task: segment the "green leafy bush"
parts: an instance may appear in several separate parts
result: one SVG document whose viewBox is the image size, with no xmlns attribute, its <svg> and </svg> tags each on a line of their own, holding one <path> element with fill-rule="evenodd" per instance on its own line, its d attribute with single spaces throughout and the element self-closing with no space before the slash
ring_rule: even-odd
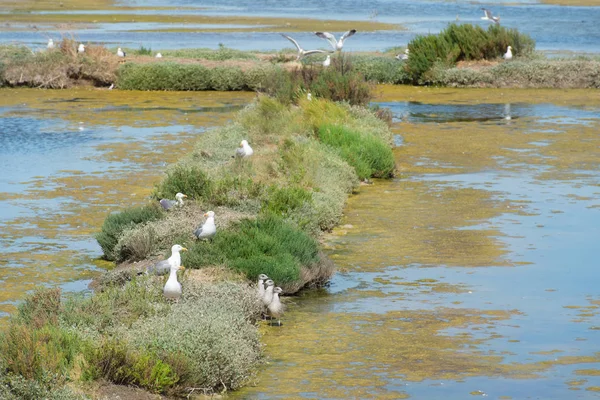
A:
<svg viewBox="0 0 600 400">
<path fill-rule="evenodd" d="M 363 75 L 366 80 L 382 84 L 384 83 L 395 84 L 404 84 L 410 82 L 409 76 L 404 67 L 404 63 L 399 62 L 396 58 L 377 56 L 363 56 L 359 55 L 352 58 L 352 66 L 355 71 Z"/>
<path fill-rule="evenodd" d="M 166 50 L 162 51 L 162 56 L 168 57 L 202 59 L 218 61 L 223 61 L 235 59 L 240 60 L 257 60 L 256 56 L 250 52 L 228 48 L 221 44 L 219 44 L 219 48 L 215 50 L 206 48 L 188 49 L 184 49 Z"/>
<path fill-rule="evenodd" d="M 271 186 L 268 191 L 268 194 L 260 211 L 266 213 L 271 213 L 282 216 L 285 216 L 307 203 L 312 204 L 312 197 L 311 193 L 300 187 L 295 186 L 283 187 Z"/>
<path fill-rule="evenodd" d="M 108 260 L 115 260 L 116 257 L 113 251 L 118 242 L 120 237 L 124 230 L 129 229 L 137 224 L 159 219 L 163 217 L 162 211 L 156 203 L 150 205 L 127 208 L 122 211 L 108 215 L 103 224 L 101 231 L 96 234 L 96 239 L 103 251 L 104 257 Z"/>
<path fill-rule="evenodd" d="M 370 135 L 365 135 L 356 131 L 350 130 L 342 126 L 332 125 L 322 125 L 318 132 L 319 139 L 324 143 L 338 149 L 340 156 L 355 168 L 357 174 L 360 179 L 365 179 L 371 177 L 392 177 L 395 164 L 393 154 L 390 147 L 380 139 Z"/>
<path fill-rule="evenodd" d="M 176 165 L 175 167 L 168 170 L 167 175 L 157 186 L 154 195 L 156 199 L 166 198 L 173 199 L 178 192 L 185 194 L 190 198 L 207 198 L 213 189 L 213 183 L 204 171 L 199 166 Z"/>
</svg>

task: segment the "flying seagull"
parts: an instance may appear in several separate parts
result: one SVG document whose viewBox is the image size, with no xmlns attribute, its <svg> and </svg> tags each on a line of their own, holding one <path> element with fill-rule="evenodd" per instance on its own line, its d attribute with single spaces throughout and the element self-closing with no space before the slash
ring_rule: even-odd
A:
<svg viewBox="0 0 600 400">
<path fill-rule="evenodd" d="M 126 57 L 126 52 L 125 52 L 119 47 L 117 51 L 117 56 L 120 57 Z"/>
<path fill-rule="evenodd" d="M 481 17 L 482 20 L 486 20 L 494 22 L 495 24 L 499 24 L 500 17 L 492 15 L 491 11 L 485 8 L 481 8 L 484 12 L 484 17 Z"/>
<path fill-rule="evenodd" d="M 328 40 L 331 45 L 335 51 L 341 51 L 345 40 L 356 33 L 356 29 L 352 29 L 352 30 L 345 32 L 337 42 L 335 36 L 328 32 L 315 32 L 315 34 L 321 38 Z"/>
<path fill-rule="evenodd" d="M 333 51 L 317 50 L 305 50 L 301 48 L 297 41 L 292 38 L 291 37 L 284 34 L 280 34 L 284 37 L 289 40 L 294 44 L 298 51 L 298 54 L 296 60 L 297 61 L 308 55 L 320 53 L 330 53 Z"/>
</svg>

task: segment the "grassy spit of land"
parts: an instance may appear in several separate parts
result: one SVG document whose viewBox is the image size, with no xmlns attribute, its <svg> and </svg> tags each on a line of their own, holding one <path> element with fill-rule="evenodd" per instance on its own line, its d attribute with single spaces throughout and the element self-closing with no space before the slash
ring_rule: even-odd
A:
<svg viewBox="0 0 600 400">
<path fill-rule="evenodd" d="M 361 180 L 390 177 L 395 169 L 387 113 L 362 107 L 369 99 L 369 86 L 360 75 L 336 65 L 325 72 L 308 67 L 283 75 L 270 89 L 271 96 L 261 95 L 228 125 L 201 136 L 192 152 L 168 169 L 165 178 L 155 186 L 154 200 L 146 205 L 124 209 L 108 215 L 97 237 L 106 259 L 117 261 L 118 267 L 97 280 L 94 294 L 63 297 L 58 289 L 36 291 L 19 308 L 0 337 L 0 399 L 68 399 L 97 397 L 98 382 L 137 386 L 151 392 L 177 396 L 233 390 L 249 382 L 262 359 L 259 330 L 261 305 L 251 284 L 261 272 L 268 275 L 288 293 L 324 284 L 333 273 L 332 263 L 320 252 L 319 236 L 339 222 L 347 196 L 357 188 Z M 185 292 L 177 304 L 167 302 L 162 295 L 164 278 L 137 274 L 145 266 L 165 258 L 174 242 L 189 248 L 182 258 L 187 271 L 180 278 Z M 213 242 L 197 242 L 192 233 L 206 210 L 215 210 L 218 232 Z M 189 200 L 185 206 L 166 212 L 156 205 L 160 197 L 173 198 L 176 192 L 186 193 Z M 250 141 L 256 152 L 249 160 L 232 157 L 242 138 Z M 305 93 L 310 90 L 315 97 L 309 101 Z M 325 98 L 347 100 L 343 104 Z"/>
<path fill-rule="evenodd" d="M 218 49 L 187 49 L 162 51 L 163 58 L 155 58 L 156 51 L 147 48 L 125 49 L 128 53 L 125 59 L 116 56 L 116 50 L 90 44 L 83 55 L 76 52 L 77 42 L 64 38 L 57 49 L 34 52 L 25 47 L 9 46 L 0 47 L 0 85 L 48 88 L 63 88 L 84 84 L 99 86 L 115 84 L 117 88 L 132 90 L 260 90 L 279 80 L 278 76 L 303 65 L 319 67 L 324 57 L 309 57 L 301 63 L 295 62 L 295 52 L 289 49 L 276 53 L 262 53 L 239 51 L 222 46 Z M 565 59 L 548 59 L 534 52 L 535 44 L 530 37 L 515 30 L 493 25 L 486 30 L 477 26 L 452 24 L 438 35 L 417 36 L 407 45 L 411 55 L 407 61 L 399 61 L 394 57 L 404 49 L 395 48 L 383 53 L 362 53 L 333 57 L 335 62 L 362 74 L 366 80 L 378 83 L 468 87 L 579 88 L 600 88 L 600 60 L 596 57 L 580 57 Z M 514 58 L 510 61 L 501 59 L 508 45 L 512 46 Z"/>
</svg>

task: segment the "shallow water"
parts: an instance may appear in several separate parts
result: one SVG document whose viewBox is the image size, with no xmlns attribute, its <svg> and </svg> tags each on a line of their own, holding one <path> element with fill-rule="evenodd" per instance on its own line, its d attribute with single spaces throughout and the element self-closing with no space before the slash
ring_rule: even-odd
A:
<svg viewBox="0 0 600 400">
<path fill-rule="evenodd" d="M 342 0 L 335 3 L 336 7 L 322 0 L 275 2 L 267 0 L 255 1 L 212 0 L 199 3 L 191 0 L 169 0 L 141 1 L 123 1 L 122 5 L 152 7 L 183 7 L 179 9 L 139 10 L 138 15 L 183 15 L 261 16 L 270 17 L 329 19 L 352 21 L 370 20 L 401 25 L 405 30 L 363 32 L 347 41 L 346 51 L 379 51 L 396 46 L 404 46 L 417 34 L 437 33 L 451 22 L 479 24 L 487 29 L 489 22 L 481 20 L 483 5 L 492 9 L 494 15 L 499 15 L 503 26 L 517 29 L 532 36 L 536 40 L 538 50 L 557 52 L 600 53 L 600 30 L 595 26 L 600 17 L 600 7 L 571 7 L 541 4 L 530 1 L 518 1 L 502 4 L 487 2 L 474 3 L 466 0 L 452 1 L 381 0 L 369 1 Z M 92 23 L 94 14 L 109 14 L 115 11 L 91 11 L 89 23 L 86 27 L 75 25 L 57 28 L 50 26 L 30 27 L 23 32 L 4 27 L 0 34 L 0 42 L 17 42 L 40 47 L 45 46 L 48 36 L 57 38 L 66 33 L 75 35 L 78 40 L 85 42 L 98 42 L 113 46 L 137 48 L 142 45 L 156 50 L 164 49 L 198 47 L 217 48 L 219 43 L 233 48 L 245 50 L 278 50 L 289 47 L 289 43 L 275 33 L 245 32 L 192 32 L 200 27 L 188 24 L 162 24 L 158 26 L 142 22 L 120 23 L 109 29 L 100 29 Z M 292 34 L 306 48 L 323 47 L 328 45 L 309 31 Z M 187 32 L 137 32 L 141 30 L 170 29 L 187 29 Z M 224 28 L 236 28 L 225 24 Z M 128 9 L 125 14 L 135 12 Z M 349 21 L 348 30 L 353 25 Z"/>
<path fill-rule="evenodd" d="M 59 285 L 69 292 L 85 290 L 92 276 L 111 264 L 98 262 L 101 251 L 92 235 L 99 230 L 103 220 L 108 213 L 130 204 L 143 204 L 148 201 L 153 184 L 159 180 L 168 165 L 189 151 L 193 137 L 216 125 L 221 125 L 253 96 L 248 93 L 160 93 L 87 90 L 44 91 L 38 90 L 2 90 L 0 107 L 0 201 L 0 318 L 13 310 L 15 302 L 36 285 Z"/>
<path fill-rule="evenodd" d="M 299 398 L 441 398 L 462 399 L 474 396 L 508 399 L 512 398 L 577 399 L 597 398 L 600 390 L 600 355 L 597 344 L 600 332 L 600 299 L 596 251 L 600 228 L 600 136 L 600 108 L 596 102 L 572 107 L 565 106 L 558 90 L 546 98 L 555 104 L 539 102 L 533 90 L 529 103 L 526 90 L 518 92 L 519 103 L 511 104 L 511 119 L 506 119 L 504 104 L 498 102 L 465 104 L 463 98 L 446 96 L 442 102 L 434 89 L 415 103 L 400 89 L 389 89 L 384 105 L 392 108 L 396 118 L 393 130 L 403 139 L 395 152 L 401 176 L 389 181 L 377 181 L 350 199 L 342 225 L 327 238 L 328 252 L 341 270 L 326 291 L 289 299 L 290 309 L 281 328 L 265 326 L 266 354 L 271 358 L 257 379 L 257 386 L 231 396 L 246 399 Z M 509 99 L 512 91 L 503 91 Z"/>
</svg>

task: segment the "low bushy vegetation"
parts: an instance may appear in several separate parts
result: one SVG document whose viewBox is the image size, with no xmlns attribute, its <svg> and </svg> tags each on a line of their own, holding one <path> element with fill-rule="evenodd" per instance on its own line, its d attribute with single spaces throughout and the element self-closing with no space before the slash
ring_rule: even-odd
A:
<svg viewBox="0 0 600 400">
<path fill-rule="evenodd" d="M 495 59 L 501 57 L 506 51 L 508 45 L 512 46 L 514 57 L 526 57 L 532 55 L 536 43 L 528 35 L 520 33 L 515 29 L 510 29 L 497 25 L 491 25 L 487 31 L 479 26 L 468 24 L 452 24 L 438 34 L 420 35 L 414 38 L 409 44 L 410 56 L 406 64 L 407 71 L 413 83 L 424 83 L 424 77 L 435 65 L 443 67 L 453 67 L 458 61 L 471 60 Z"/>
<path fill-rule="evenodd" d="M 220 43 L 218 49 L 199 48 L 193 49 L 185 49 L 165 50 L 161 52 L 164 57 L 189 58 L 194 59 L 201 59 L 218 61 L 237 60 L 257 60 L 257 56 L 252 53 L 245 51 L 228 48 Z"/>
</svg>

